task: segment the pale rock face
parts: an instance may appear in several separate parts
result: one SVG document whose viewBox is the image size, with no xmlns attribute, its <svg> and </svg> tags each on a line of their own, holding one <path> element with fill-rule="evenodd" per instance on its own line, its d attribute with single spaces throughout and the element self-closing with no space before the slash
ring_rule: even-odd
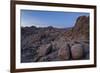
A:
<svg viewBox="0 0 100 73">
<path fill-rule="evenodd" d="M 38 52 L 38 56 L 44 56 L 48 54 L 52 48 L 51 44 L 46 44 L 48 45 L 44 45 L 40 46 L 37 52 Z"/>
<path fill-rule="evenodd" d="M 53 47 L 57 49 L 59 49 L 67 43 L 64 37 L 61 37 L 56 40 L 52 42 Z"/>
<path fill-rule="evenodd" d="M 70 59 L 70 49 L 68 44 L 66 42 L 65 45 L 64 43 L 58 51 L 58 55 L 61 60 L 66 60 Z"/>
<path fill-rule="evenodd" d="M 74 44 L 71 48 L 72 59 L 81 59 L 83 56 L 83 52 L 84 54 L 83 49 L 83 48 L 81 44 Z"/>
</svg>

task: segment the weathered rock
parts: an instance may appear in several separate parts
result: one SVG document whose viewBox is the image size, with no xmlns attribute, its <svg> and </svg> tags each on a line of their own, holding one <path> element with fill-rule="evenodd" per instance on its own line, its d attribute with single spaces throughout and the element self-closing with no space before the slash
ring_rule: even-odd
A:
<svg viewBox="0 0 100 73">
<path fill-rule="evenodd" d="M 59 52 L 56 51 L 54 52 L 53 52 L 45 56 L 44 56 L 39 59 L 40 62 L 45 61 L 56 61 L 58 59 L 57 54 Z"/>
<path fill-rule="evenodd" d="M 52 45 L 50 44 L 47 44 L 40 46 L 37 52 L 38 52 L 38 56 L 44 56 L 48 54 L 52 51 Z"/>
<path fill-rule="evenodd" d="M 63 48 L 61 47 L 67 43 L 64 37 L 59 37 L 61 38 L 57 38 L 54 42 L 53 40 L 52 44 L 54 51 L 56 49 L 57 50 L 61 48 Z"/>
<path fill-rule="evenodd" d="M 59 50 L 58 53 L 59 58 L 63 60 L 67 60 L 70 59 L 70 48 L 68 44 L 66 43 L 62 44 L 62 45 Z"/>
<path fill-rule="evenodd" d="M 72 59 L 79 59 L 83 58 L 84 51 L 83 50 L 83 46 L 80 44 L 75 44 L 71 47 L 71 51 Z"/>
<path fill-rule="evenodd" d="M 75 25 L 73 28 L 73 35 L 72 35 L 74 39 L 84 39 L 82 40 L 86 39 L 89 39 L 89 17 L 87 16 L 81 16 L 77 18 Z M 76 34 L 77 34 L 77 35 L 76 36 Z M 80 38 L 77 38 L 78 37 Z"/>
</svg>

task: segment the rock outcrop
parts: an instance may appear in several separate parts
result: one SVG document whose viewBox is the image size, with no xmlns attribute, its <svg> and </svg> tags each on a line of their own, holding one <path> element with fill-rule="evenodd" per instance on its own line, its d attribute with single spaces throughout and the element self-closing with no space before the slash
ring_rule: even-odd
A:
<svg viewBox="0 0 100 73">
<path fill-rule="evenodd" d="M 66 44 L 61 45 L 63 46 L 58 50 L 58 55 L 61 60 L 69 60 L 70 58 L 70 54 L 71 54 L 69 45 L 65 43 Z"/>
<path fill-rule="evenodd" d="M 38 56 L 45 56 L 49 54 L 52 50 L 52 48 L 51 44 L 44 44 L 46 45 L 41 45 L 37 51 L 38 51 Z"/>
<path fill-rule="evenodd" d="M 81 37 L 78 39 L 84 40 L 88 40 L 89 38 L 89 17 L 85 16 L 81 16 L 77 18 L 79 19 L 76 20 L 76 23 L 74 27 L 73 28 L 73 38 L 76 39 L 78 38 L 76 37 Z M 76 34 L 77 34 L 77 35 L 76 36 Z"/>
</svg>

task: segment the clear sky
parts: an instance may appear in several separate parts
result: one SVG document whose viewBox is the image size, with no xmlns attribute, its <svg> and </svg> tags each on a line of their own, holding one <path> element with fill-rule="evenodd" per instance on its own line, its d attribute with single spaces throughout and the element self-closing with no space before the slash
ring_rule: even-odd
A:
<svg viewBox="0 0 100 73">
<path fill-rule="evenodd" d="M 80 16 L 86 15 L 84 16 L 89 16 L 89 13 L 84 13 L 80 12 L 82 13 L 76 12 L 63 12 L 49 11 L 43 11 L 29 10 L 21 10 L 21 26 L 25 26 L 23 27 L 27 26 L 31 26 L 34 25 L 32 26 L 43 27 L 52 26 L 58 28 L 65 28 L 74 26 L 75 23 L 77 18 Z"/>
</svg>

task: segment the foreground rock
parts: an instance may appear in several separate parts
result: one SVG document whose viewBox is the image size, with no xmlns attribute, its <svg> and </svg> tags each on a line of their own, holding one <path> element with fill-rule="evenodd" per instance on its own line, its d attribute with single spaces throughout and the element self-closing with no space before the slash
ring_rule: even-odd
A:
<svg viewBox="0 0 100 73">
<path fill-rule="evenodd" d="M 58 52 L 58 55 L 61 60 L 66 60 L 70 59 L 70 48 L 68 44 L 66 43 L 64 43 L 61 47 Z"/>
<path fill-rule="evenodd" d="M 41 59 L 37 60 L 40 62 L 47 61 L 55 61 L 59 60 L 58 56 L 57 55 L 58 52 L 56 50 L 55 52 L 51 52 L 51 53 L 45 56 L 39 58 Z"/>
<path fill-rule="evenodd" d="M 44 56 L 50 53 L 52 49 L 52 48 L 51 44 L 48 44 L 40 46 L 37 52 L 38 52 L 38 56 Z"/>
<path fill-rule="evenodd" d="M 72 59 L 82 59 L 83 57 L 83 52 L 84 54 L 83 48 L 81 44 L 74 44 L 71 48 Z"/>
</svg>

